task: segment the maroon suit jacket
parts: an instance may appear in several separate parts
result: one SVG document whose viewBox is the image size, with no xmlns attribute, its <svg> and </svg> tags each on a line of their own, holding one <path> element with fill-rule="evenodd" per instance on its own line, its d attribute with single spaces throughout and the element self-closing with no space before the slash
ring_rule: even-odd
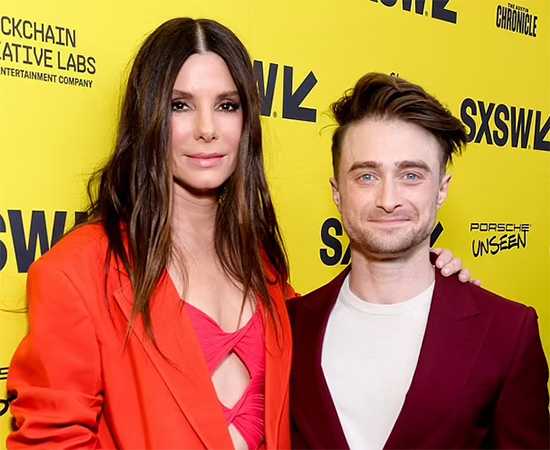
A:
<svg viewBox="0 0 550 450">
<path fill-rule="evenodd" d="M 550 438 L 547 383 L 548 369 L 538 332 L 536 312 L 531 308 L 505 299 L 471 284 L 460 283 L 455 277 L 443 279 L 436 270 L 436 282 L 426 330 L 416 369 L 401 412 L 385 445 L 385 449 L 463 449 L 485 448 L 550 449 Z M 330 283 L 303 297 L 287 302 L 293 330 L 293 366 L 291 378 L 291 410 L 294 448 L 323 449 L 344 449 L 348 448 L 321 366 L 321 352 L 327 321 L 349 268 Z"/>
</svg>

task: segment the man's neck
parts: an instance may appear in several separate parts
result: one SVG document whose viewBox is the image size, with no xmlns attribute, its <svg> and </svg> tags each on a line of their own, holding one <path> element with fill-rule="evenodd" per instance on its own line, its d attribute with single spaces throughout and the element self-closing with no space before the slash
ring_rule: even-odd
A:
<svg viewBox="0 0 550 450">
<path fill-rule="evenodd" d="M 357 296 L 372 303 L 385 304 L 392 304 L 402 302 L 415 296 L 427 289 L 434 280 L 434 270 L 429 259 L 429 245 L 427 243 L 414 249 L 407 253 L 394 258 L 372 258 L 357 249 L 352 249 L 350 280 L 350 288 Z"/>
</svg>

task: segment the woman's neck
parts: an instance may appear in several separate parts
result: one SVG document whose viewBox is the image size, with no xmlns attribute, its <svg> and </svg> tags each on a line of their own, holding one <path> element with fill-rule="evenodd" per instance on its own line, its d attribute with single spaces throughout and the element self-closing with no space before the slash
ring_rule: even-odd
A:
<svg viewBox="0 0 550 450">
<path fill-rule="evenodd" d="M 190 246 L 195 247 L 194 243 L 208 247 L 213 246 L 215 228 L 216 214 L 218 206 L 217 194 L 213 191 L 203 192 L 193 192 L 175 183 L 174 185 L 171 221 L 172 232 L 175 245 L 179 247 L 178 243 L 186 243 L 185 247 Z"/>
</svg>

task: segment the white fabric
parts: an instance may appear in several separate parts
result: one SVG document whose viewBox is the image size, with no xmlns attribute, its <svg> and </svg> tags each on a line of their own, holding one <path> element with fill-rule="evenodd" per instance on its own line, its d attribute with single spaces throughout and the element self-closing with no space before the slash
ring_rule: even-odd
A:
<svg viewBox="0 0 550 450">
<path fill-rule="evenodd" d="M 349 274 L 344 282 L 328 321 L 322 349 L 322 368 L 347 441 L 351 449 L 378 450 L 383 448 L 401 410 L 417 364 L 431 303 L 434 284 L 415 297 L 406 301 L 389 305 L 373 304 L 356 296 L 349 288 Z"/>
</svg>

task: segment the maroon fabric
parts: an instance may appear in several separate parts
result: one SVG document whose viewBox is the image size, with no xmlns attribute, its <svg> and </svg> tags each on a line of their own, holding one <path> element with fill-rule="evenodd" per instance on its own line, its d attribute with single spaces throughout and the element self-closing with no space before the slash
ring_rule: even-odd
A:
<svg viewBox="0 0 550 450">
<path fill-rule="evenodd" d="M 550 433 L 547 390 L 548 370 L 538 331 L 536 314 L 533 309 L 507 300 L 471 284 L 460 283 L 455 277 L 445 279 L 436 272 L 436 282 L 426 330 L 416 370 L 400 414 L 386 443 L 385 449 L 513 448 L 518 449 L 550 449 Z M 291 411 L 294 448 L 325 449 L 348 449 L 321 367 L 321 349 L 328 318 L 349 268 L 330 283 L 311 293 L 288 303 L 294 339 L 293 364 L 291 379 Z"/>
</svg>

